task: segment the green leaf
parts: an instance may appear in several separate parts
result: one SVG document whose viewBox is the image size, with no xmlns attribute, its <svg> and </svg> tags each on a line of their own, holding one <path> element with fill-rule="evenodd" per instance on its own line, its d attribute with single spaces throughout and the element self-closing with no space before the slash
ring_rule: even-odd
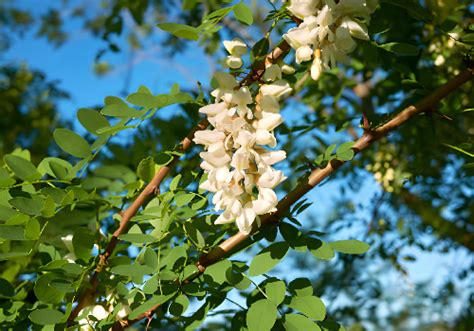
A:
<svg viewBox="0 0 474 331">
<path fill-rule="evenodd" d="M 288 251 L 289 247 L 286 242 L 276 242 L 265 248 L 254 257 L 251 262 L 249 270 L 249 276 L 256 276 L 267 272 L 277 265 L 286 255 Z"/>
<path fill-rule="evenodd" d="M 34 310 L 29 314 L 29 318 L 33 323 L 41 325 L 52 325 L 57 324 L 63 319 L 64 315 L 64 314 L 57 310 L 46 308 Z"/>
<path fill-rule="evenodd" d="M 13 297 L 15 293 L 15 289 L 14 288 L 6 279 L 2 278 L 0 278 L 0 298 L 3 297 Z"/>
<path fill-rule="evenodd" d="M 305 316 L 297 314 L 286 314 L 284 317 L 284 322 L 285 330 L 288 331 L 321 331 L 320 327 L 311 320 Z"/>
<path fill-rule="evenodd" d="M 150 182 L 154 176 L 155 174 L 155 163 L 152 157 L 150 156 L 146 158 L 142 160 L 141 160 L 137 168 L 137 174 L 140 179 L 146 182 Z"/>
<path fill-rule="evenodd" d="M 99 111 L 91 109 L 83 108 L 77 112 L 77 117 L 82 126 L 89 132 L 93 134 L 97 134 L 97 130 L 102 129 L 100 128 L 110 127 L 110 123 Z"/>
<path fill-rule="evenodd" d="M 329 260 L 333 258 L 335 255 L 335 253 L 332 247 L 325 242 L 318 239 L 309 237 L 308 239 L 307 237 L 307 245 L 308 249 L 313 256 L 319 259 L 325 260 Z"/>
<path fill-rule="evenodd" d="M 70 281 L 62 279 L 55 279 L 57 280 L 52 280 L 49 284 L 51 287 L 61 292 L 66 293 L 71 293 L 75 292 L 75 289 L 73 285 Z"/>
<path fill-rule="evenodd" d="M 26 239 L 35 240 L 39 238 L 41 229 L 39 221 L 35 218 L 31 218 L 25 226 L 24 235 Z"/>
<path fill-rule="evenodd" d="M 331 156 L 336 147 L 336 144 L 333 144 L 329 146 L 328 147 L 325 152 L 324 155 L 324 160 L 328 161 L 331 160 Z"/>
<path fill-rule="evenodd" d="M 54 138 L 57 144 L 62 150 L 71 155 L 80 158 L 86 158 L 91 154 L 91 150 L 89 145 L 86 140 L 74 132 L 70 130 L 66 129 L 56 129 L 54 132 Z"/>
<path fill-rule="evenodd" d="M 159 99 L 152 95 L 147 93 L 132 93 L 127 97 L 127 101 L 134 105 L 148 109 L 157 108 L 161 105 L 160 104 Z"/>
<path fill-rule="evenodd" d="M 0 168 L 0 187 L 5 187 L 13 185 L 17 181 L 11 177 L 9 173 L 5 168 L 1 167 Z"/>
<path fill-rule="evenodd" d="M 21 157 L 9 154 L 4 156 L 4 160 L 7 165 L 12 171 L 16 176 L 25 181 L 33 181 L 41 178 L 41 174 L 37 170 L 35 166 L 29 161 Z"/>
<path fill-rule="evenodd" d="M 299 311 L 308 317 L 316 320 L 321 321 L 325 318 L 326 313 L 326 309 L 321 299 L 315 296 L 297 296 L 292 298 L 289 307 Z"/>
<path fill-rule="evenodd" d="M 385 50 L 396 54 L 402 56 L 414 56 L 418 55 L 419 51 L 418 47 L 415 46 L 410 44 L 405 43 L 391 42 L 393 43 L 388 43 L 377 46 Z"/>
<path fill-rule="evenodd" d="M 177 189 L 180 179 L 181 181 L 182 176 L 183 175 L 179 174 L 178 175 L 174 177 L 170 184 L 169 189 L 169 191 L 175 191 Z"/>
<path fill-rule="evenodd" d="M 119 239 L 125 241 L 135 243 L 141 243 L 145 244 L 152 243 L 158 241 L 158 239 L 151 235 L 146 234 L 132 233 L 126 233 L 128 234 L 123 234 L 119 236 Z"/>
<path fill-rule="evenodd" d="M 269 39 L 267 38 L 262 38 L 253 46 L 251 50 L 252 60 L 254 59 L 258 59 L 259 58 L 267 55 L 269 51 Z"/>
<path fill-rule="evenodd" d="M 143 112 L 137 110 L 130 107 L 125 104 L 120 104 L 116 103 L 118 104 L 112 104 L 105 107 L 101 110 L 101 113 L 105 115 L 114 117 L 123 118 L 138 118 L 142 116 Z M 98 130 L 98 133 L 105 133 L 104 128 L 100 129 L 102 130 Z"/>
<path fill-rule="evenodd" d="M 147 266 L 143 265 L 135 264 L 131 264 L 133 265 L 119 265 L 111 268 L 111 272 L 119 275 L 131 277 L 137 277 L 139 278 L 144 276 L 144 275 L 153 273 L 153 269 Z"/>
<path fill-rule="evenodd" d="M 70 176 L 75 176 L 71 173 L 73 168 L 71 164 L 65 160 L 59 158 L 53 157 L 48 157 L 43 159 L 38 166 L 38 170 L 42 175 L 47 174 L 54 178 L 64 179 Z"/>
<path fill-rule="evenodd" d="M 73 237 L 72 242 L 74 248 L 74 252 L 78 259 L 83 259 L 84 261 L 88 261 L 91 255 L 91 251 L 95 242 L 95 237 L 93 232 L 87 228 L 81 228 L 77 229 L 74 233 Z"/>
<path fill-rule="evenodd" d="M 270 301 L 266 299 L 262 299 L 251 304 L 246 316 L 247 326 L 249 331 L 263 331 L 271 329 L 275 323 L 277 316 L 277 309 L 275 305 Z"/>
<path fill-rule="evenodd" d="M 234 6 L 234 14 L 237 20 L 247 25 L 251 25 L 253 22 L 253 17 L 251 9 L 250 9 L 245 3 L 241 2 Z"/>
<path fill-rule="evenodd" d="M 61 302 L 64 297 L 64 293 L 50 286 L 50 282 L 59 278 L 57 276 L 51 273 L 47 273 L 39 277 L 36 281 L 34 288 L 34 292 L 37 298 L 41 301 L 47 303 L 52 303 L 52 304 Z"/>
<path fill-rule="evenodd" d="M 0 224 L 0 237 L 1 239 L 10 240 L 25 240 L 24 233 L 24 228 L 21 226 L 16 226 Z"/>
<path fill-rule="evenodd" d="M 16 208 L 21 212 L 25 214 L 34 216 L 36 215 L 40 215 L 43 207 L 43 201 L 36 196 L 35 198 L 20 197 L 16 197 L 8 201 L 10 205 Z"/>
<path fill-rule="evenodd" d="M 186 222 L 184 225 L 186 233 L 186 236 L 191 240 L 193 244 L 195 244 L 197 248 L 201 249 L 204 248 L 205 244 L 205 240 L 203 235 L 202 234 L 192 222 Z"/>
<path fill-rule="evenodd" d="M 211 265 L 207 267 L 204 273 L 205 276 L 210 276 L 214 282 L 220 285 L 224 283 L 227 279 L 227 272 L 232 266 L 231 262 L 229 260 L 225 259 L 223 260 L 218 262 L 218 263 Z"/>
<path fill-rule="evenodd" d="M 271 301 L 277 306 L 281 303 L 282 303 L 285 297 L 286 290 L 286 286 L 284 282 L 280 280 L 274 280 L 276 281 L 271 281 L 266 284 L 265 287 L 265 291 L 267 295 L 269 300 Z"/>
<path fill-rule="evenodd" d="M 187 252 L 185 247 L 181 246 L 176 246 L 171 250 L 163 261 L 163 265 L 167 267 L 165 268 L 169 270 L 174 270 L 178 269 L 185 264 L 185 263 L 187 259 Z"/>
<path fill-rule="evenodd" d="M 175 293 L 168 295 L 157 295 L 152 297 L 152 298 L 136 308 L 129 314 L 128 319 L 132 320 L 136 318 L 140 315 L 147 312 L 148 311 L 155 308 L 155 307 L 164 303 L 170 299 L 174 294 Z"/>
<path fill-rule="evenodd" d="M 336 251 L 347 254 L 362 254 L 368 251 L 370 247 L 369 245 L 363 242 L 356 240 L 339 240 L 341 241 L 337 241 L 329 243 L 330 246 Z"/>
<path fill-rule="evenodd" d="M 347 142 L 345 143 L 344 143 L 337 149 L 336 154 L 337 158 L 344 161 L 347 161 L 351 160 L 354 156 L 354 151 L 352 148 L 354 144 L 354 142 Z"/>
<path fill-rule="evenodd" d="M 182 316 L 183 314 L 187 309 L 189 305 L 189 300 L 186 295 L 182 294 L 176 297 L 176 298 L 171 304 L 169 308 L 169 312 L 173 315 L 177 317 Z"/>
<path fill-rule="evenodd" d="M 179 207 L 185 206 L 186 205 L 194 198 L 195 194 L 193 193 L 187 193 L 181 192 L 177 194 L 176 193 L 175 198 L 176 206 Z"/>
<path fill-rule="evenodd" d="M 199 31 L 197 28 L 190 26 L 182 24 L 172 23 L 161 23 L 163 24 L 158 24 L 157 27 L 163 30 L 168 32 L 177 37 L 196 41 L 199 39 Z"/>
<path fill-rule="evenodd" d="M 158 266 L 158 261 L 157 254 L 151 248 L 147 247 L 146 246 L 143 256 L 143 261 L 145 265 L 155 271 Z"/>
<path fill-rule="evenodd" d="M 289 287 L 289 291 L 295 295 L 299 297 L 308 296 L 312 296 L 313 294 L 313 288 L 311 282 L 306 278 L 297 278 L 290 282 Z"/>
</svg>

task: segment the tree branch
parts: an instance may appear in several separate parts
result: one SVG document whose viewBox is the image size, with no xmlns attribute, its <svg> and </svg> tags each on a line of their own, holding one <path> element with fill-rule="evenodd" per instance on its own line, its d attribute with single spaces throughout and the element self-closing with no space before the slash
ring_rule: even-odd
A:
<svg viewBox="0 0 474 331">
<path fill-rule="evenodd" d="M 436 104 L 452 92 L 468 81 L 473 78 L 474 71 L 470 70 L 466 70 L 456 76 L 444 85 L 440 87 L 431 94 L 415 104 L 407 107 L 385 124 L 372 131 L 365 131 L 361 138 L 355 141 L 353 148 L 356 154 L 367 148 L 374 142 L 378 140 L 419 114 L 429 110 Z M 313 170 L 309 176 L 303 179 L 299 185 L 278 203 L 276 212 L 263 216 L 261 222 L 265 224 L 279 221 L 286 210 L 314 187 L 330 176 L 334 172 L 346 162 L 338 160 L 332 160 L 325 168 Z M 197 263 L 200 273 L 204 272 L 206 267 L 220 260 L 236 247 L 250 236 L 239 233 L 222 242 L 223 243 L 211 250 L 208 254 L 201 257 Z"/>
</svg>

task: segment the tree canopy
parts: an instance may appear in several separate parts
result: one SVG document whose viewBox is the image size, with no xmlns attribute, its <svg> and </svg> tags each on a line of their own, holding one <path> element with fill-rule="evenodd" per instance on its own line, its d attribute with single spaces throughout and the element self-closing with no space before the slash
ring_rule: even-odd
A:
<svg viewBox="0 0 474 331">
<path fill-rule="evenodd" d="M 28 64 L 1 60 L 0 78 L 0 328 L 7 330 L 121 330 L 126 328 L 176 330 L 214 329 L 227 330 L 470 330 L 474 327 L 473 304 L 474 198 L 474 128 L 472 83 L 474 63 L 473 5 L 467 0 L 378 0 L 199 1 L 96 1 L 46 2 L 42 9 L 16 1 L 0 1 L 1 49 L 4 54 L 27 36 L 43 39 L 58 49 L 67 46 L 78 29 L 97 43 L 93 68 L 97 75 L 107 77 L 118 63 L 113 55 L 126 54 L 130 60 L 120 78 L 125 82 L 115 95 L 105 96 L 102 104 L 81 104 L 73 121 L 61 116 L 62 103 L 72 95 L 40 67 L 31 69 Z M 213 70 L 209 81 L 177 82 L 167 90 L 154 91 L 149 81 L 131 91 L 135 59 L 144 53 L 168 61 L 187 53 L 181 67 L 196 66 L 198 55 L 206 58 Z M 438 258 L 452 260 L 445 277 L 412 281 L 410 270 L 421 270 Z"/>
</svg>

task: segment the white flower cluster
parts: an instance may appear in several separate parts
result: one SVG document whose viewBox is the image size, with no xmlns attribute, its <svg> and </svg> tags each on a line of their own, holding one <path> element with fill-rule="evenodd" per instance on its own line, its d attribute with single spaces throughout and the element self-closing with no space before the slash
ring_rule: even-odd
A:
<svg viewBox="0 0 474 331">
<path fill-rule="evenodd" d="M 282 172 L 271 167 L 287 157 L 283 150 L 270 150 L 265 147 L 275 148 L 277 143 L 273 131 L 283 121 L 279 111 L 279 99 L 288 95 L 292 90 L 286 81 L 281 79 L 281 68 L 276 64 L 270 64 L 263 79 L 268 83 L 261 86 L 255 102 L 248 87 L 240 87 L 234 76 L 228 73 L 219 72 L 214 75 L 219 87 L 210 94 L 215 97 L 215 103 L 202 107 L 199 111 L 207 115 L 213 129 L 195 132 L 194 143 L 205 145 L 205 151 L 199 154 L 203 160 L 201 166 L 209 176 L 199 187 L 214 193 L 213 201 L 216 210 L 223 210 L 222 214 L 216 219 L 215 224 L 223 224 L 235 221 L 241 233 L 249 234 L 258 216 L 274 211 L 277 204 L 277 197 L 273 189 L 286 178 Z"/>
<path fill-rule="evenodd" d="M 311 67 L 311 76 L 314 80 L 318 79 L 322 71 L 336 65 L 336 61 L 346 62 L 348 53 L 352 52 L 356 47 L 356 43 L 353 39 L 369 40 L 367 25 L 378 1 L 375 0 L 291 0 L 288 10 L 295 16 L 304 21 L 299 26 L 289 30 L 283 37 L 296 52 L 296 63 L 300 63 L 313 60 Z"/>
</svg>

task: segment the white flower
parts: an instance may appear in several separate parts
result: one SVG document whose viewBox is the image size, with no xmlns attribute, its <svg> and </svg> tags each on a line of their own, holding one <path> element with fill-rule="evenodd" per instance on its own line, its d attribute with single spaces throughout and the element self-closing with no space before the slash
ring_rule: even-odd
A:
<svg viewBox="0 0 474 331">
<path fill-rule="evenodd" d="M 286 179 L 282 171 L 276 170 L 270 167 L 269 167 L 265 169 L 265 170 L 259 177 L 257 181 L 257 185 L 260 187 L 267 188 L 273 188 L 279 184 Z"/>
<path fill-rule="evenodd" d="M 227 57 L 226 62 L 225 62 L 228 67 L 232 69 L 238 69 L 242 67 L 243 63 L 242 59 L 240 57 L 234 56 L 233 57 L 232 55 Z"/>
<path fill-rule="evenodd" d="M 276 206 L 278 202 L 277 196 L 274 191 L 270 188 L 264 188 L 260 187 L 259 190 L 258 199 L 253 201 L 252 202 L 253 209 L 257 215 L 263 215 L 272 212 L 276 211 L 275 205 Z"/>
<path fill-rule="evenodd" d="M 317 55 L 316 55 L 314 59 L 311 67 L 311 71 L 310 71 L 312 79 L 316 81 L 317 80 L 318 80 L 322 72 L 322 64 L 321 57 Z"/>
<path fill-rule="evenodd" d="M 230 103 L 234 104 L 237 106 L 235 108 L 239 116 L 243 117 L 247 116 L 250 120 L 251 119 L 253 115 L 247 105 L 253 103 L 253 100 L 250 92 L 248 88 L 244 86 L 238 90 L 233 92 L 230 99 Z"/>
<path fill-rule="evenodd" d="M 256 218 L 256 212 L 254 211 L 254 207 L 252 203 L 253 202 L 247 202 L 237 217 L 236 222 L 240 232 L 246 235 L 250 233 L 252 229 L 252 225 Z"/>
<path fill-rule="evenodd" d="M 230 157 L 225 150 L 222 144 L 222 147 L 218 146 L 211 151 L 209 152 L 201 152 L 200 155 L 204 160 L 210 164 L 215 167 L 221 167 L 227 164 L 231 159 Z"/>
<path fill-rule="evenodd" d="M 255 125 L 257 130 L 262 130 L 271 131 L 273 130 L 279 125 L 283 122 L 283 120 L 282 116 L 276 113 L 272 113 L 262 112 L 262 118 L 257 121 L 256 121 Z"/>
<path fill-rule="evenodd" d="M 203 113 L 208 115 L 209 116 L 215 116 L 221 112 L 223 112 L 228 107 L 226 103 L 224 102 L 219 103 L 211 104 L 201 107 L 199 110 L 200 113 Z"/>
<path fill-rule="evenodd" d="M 256 135 L 256 143 L 259 145 L 266 145 L 272 148 L 276 146 L 276 139 L 273 133 L 269 132 L 265 130 L 257 130 Z"/>
<path fill-rule="evenodd" d="M 286 152 L 281 150 L 277 151 L 272 151 L 261 154 L 260 155 L 261 160 L 267 165 L 272 165 L 279 162 L 284 161 L 282 160 L 286 159 Z"/>
<path fill-rule="evenodd" d="M 276 97 L 266 94 L 268 95 L 263 95 L 260 101 L 260 107 L 263 112 L 267 112 L 278 113 L 280 108 L 279 105 L 278 100 Z"/>
<path fill-rule="evenodd" d="M 311 47 L 307 46 L 300 46 L 296 51 L 296 63 L 298 64 L 302 64 L 300 63 L 305 62 L 311 60 L 313 54 L 313 50 Z"/>
<path fill-rule="evenodd" d="M 286 81 L 282 80 L 277 80 L 279 81 L 276 81 L 272 84 L 268 84 L 262 85 L 260 90 L 263 95 L 270 95 L 280 99 L 285 97 L 289 95 L 292 91 L 292 89 Z"/>
<path fill-rule="evenodd" d="M 287 7 L 289 11 L 297 17 L 302 19 L 315 13 L 319 4 L 319 0 L 292 0 L 290 6 Z"/>
<path fill-rule="evenodd" d="M 316 32 L 319 43 L 323 41 L 325 37 L 329 35 L 330 39 L 331 38 L 332 32 L 330 28 L 333 22 L 333 18 L 331 8 L 327 5 L 325 5 L 319 13 L 316 20 L 318 25 L 317 32 Z"/>
<path fill-rule="evenodd" d="M 238 84 L 234 76 L 230 75 L 229 73 L 219 72 L 214 73 L 214 78 L 217 82 L 219 87 L 210 93 L 215 97 L 217 102 L 221 101 L 221 99 L 228 100 L 231 96 L 234 89 Z"/>
<path fill-rule="evenodd" d="M 287 64 L 283 64 L 281 67 L 282 72 L 287 75 L 291 75 L 295 73 L 296 69 L 291 66 Z"/>
<path fill-rule="evenodd" d="M 266 67 L 266 68 L 262 78 L 263 78 L 264 81 L 269 82 L 277 80 L 282 78 L 282 71 L 279 65 L 277 64 L 271 64 L 267 66 Z"/>
<path fill-rule="evenodd" d="M 356 45 L 355 41 L 353 40 L 349 31 L 347 28 L 341 26 L 337 28 L 336 33 L 335 46 L 340 50 L 341 50 L 346 53 L 350 53 L 351 52 L 355 49 Z"/>
<path fill-rule="evenodd" d="M 342 21 L 341 26 L 349 30 L 350 34 L 354 37 L 363 40 L 369 40 L 369 36 L 368 33 L 367 28 L 364 24 L 356 22 L 348 17 L 345 17 Z"/>
<path fill-rule="evenodd" d="M 128 305 L 123 305 L 122 307 L 117 313 L 116 317 L 120 319 L 124 319 L 125 318 L 130 314 L 131 310 L 130 306 Z"/>
<path fill-rule="evenodd" d="M 197 131 L 195 132 L 193 141 L 197 144 L 208 145 L 215 143 L 217 141 L 224 141 L 224 140 L 226 136 L 224 132 L 219 130 L 213 129 L 215 130 L 205 130 Z"/>
<path fill-rule="evenodd" d="M 287 41 L 290 46 L 295 49 L 298 49 L 299 47 L 306 46 L 313 43 L 314 41 L 312 34 L 311 35 L 311 30 L 306 27 L 300 27 L 291 28 L 287 33 L 283 35 L 284 40 Z"/>
<path fill-rule="evenodd" d="M 230 55 L 237 57 L 241 57 L 243 55 L 247 52 L 247 47 L 245 43 L 239 39 L 238 40 L 237 38 L 230 41 L 228 40 L 223 41 L 224 46 Z"/>
</svg>

